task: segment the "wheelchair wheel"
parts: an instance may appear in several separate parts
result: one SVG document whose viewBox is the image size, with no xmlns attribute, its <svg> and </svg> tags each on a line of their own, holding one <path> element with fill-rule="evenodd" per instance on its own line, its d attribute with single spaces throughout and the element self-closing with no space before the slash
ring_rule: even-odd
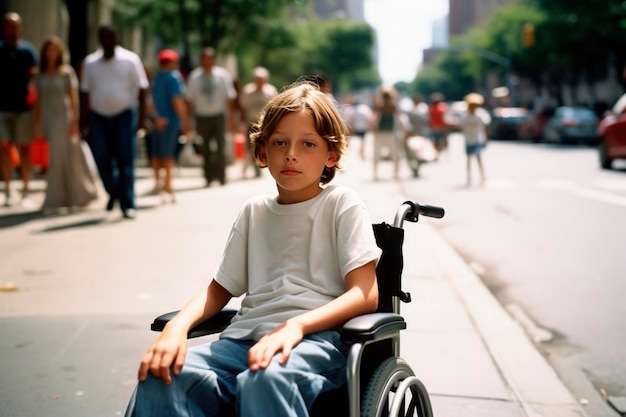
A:
<svg viewBox="0 0 626 417">
<path fill-rule="evenodd" d="M 425 386 L 415 376 L 409 365 L 402 358 L 392 357 L 387 359 L 379 365 L 373 374 L 367 386 L 361 407 L 361 417 L 406 417 L 410 416 L 427 417 L 432 417 L 432 411 L 430 401 Z"/>
</svg>

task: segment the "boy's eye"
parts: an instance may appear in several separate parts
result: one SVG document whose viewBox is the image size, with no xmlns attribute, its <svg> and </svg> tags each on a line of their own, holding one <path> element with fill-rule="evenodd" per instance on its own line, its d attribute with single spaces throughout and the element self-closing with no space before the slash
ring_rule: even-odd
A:
<svg viewBox="0 0 626 417">
<path fill-rule="evenodd" d="M 277 146 L 282 146 L 286 143 L 284 141 L 279 139 L 276 139 L 272 141 L 272 145 Z"/>
<path fill-rule="evenodd" d="M 304 143 L 304 147 L 308 148 L 312 148 L 312 147 L 316 146 L 314 142 L 310 141 L 305 141 Z"/>
</svg>

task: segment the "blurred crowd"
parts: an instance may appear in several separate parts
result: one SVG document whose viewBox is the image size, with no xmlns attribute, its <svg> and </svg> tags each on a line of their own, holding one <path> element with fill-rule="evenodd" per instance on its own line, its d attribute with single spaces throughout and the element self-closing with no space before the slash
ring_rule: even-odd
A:
<svg viewBox="0 0 626 417">
<path fill-rule="evenodd" d="M 201 49 L 198 58 L 198 66 L 184 76 L 179 69 L 179 56 L 175 50 L 163 49 L 157 55 L 158 68 L 152 69 L 146 66 L 138 55 L 120 45 L 115 27 L 103 26 L 98 29 L 99 48 L 86 56 L 77 72 L 69 65 L 66 47 L 60 38 L 51 35 L 38 50 L 21 36 L 22 20 L 18 14 L 9 11 L 3 18 L 3 40 L 0 44 L 0 164 L 4 190 L 4 206 L 16 205 L 18 197 L 11 189 L 13 171 L 19 171 L 21 182 L 20 204 L 28 203 L 33 163 L 41 167 L 47 183 L 45 200 L 41 209 L 44 215 L 84 208 L 98 200 L 96 184 L 100 181 L 108 197 L 106 211 L 112 211 L 118 206 L 123 217 L 131 219 L 137 216 L 134 187 L 138 140 L 143 140 L 153 175 L 154 186 L 151 193 L 162 197 L 164 203 L 176 202 L 172 176 L 182 151 L 186 149 L 202 160 L 202 171 L 208 188 L 214 181 L 223 186 L 228 182 L 226 171 L 232 144 L 228 139 L 235 135 L 241 138 L 242 178 L 258 177 L 262 174 L 254 159 L 247 138 L 266 103 L 279 92 L 269 81 L 271 75 L 265 67 L 256 67 L 249 76 L 252 81 L 244 86 L 224 68 L 216 65 L 217 51 L 209 47 Z M 339 103 L 332 95 L 332 84 L 323 74 L 316 74 L 307 78 L 333 99 L 343 115 L 352 142 L 362 159 L 372 158 L 372 180 L 379 180 L 379 164 L 392 163 L 392 178 L 397 179 L 401 160 L 405 161 L 414 177 L 418 177 L 421 164 L 437 161 L 439 154 L 447 150 L 449 130 L 458 129 L 464 133 L 467 158 L 467 184 L 471 184 L 470 162 L 476 159 L 482 183 L 485 179 L 480 156 L 488 137 L 486 129 L 490 122 L 490 114 L 482 109 L 483 98 L 474 92 L 466 97 L 467 113 L 453 122 L 446 119 L 448 108 L 442 93 L 433 93 L 426 102 L 420 95 L 413 96 L 410 106 L 401 108 L 397 92 L 391 87 L 380 87 L 374 96 L 347 96 Z"/>
</svg>

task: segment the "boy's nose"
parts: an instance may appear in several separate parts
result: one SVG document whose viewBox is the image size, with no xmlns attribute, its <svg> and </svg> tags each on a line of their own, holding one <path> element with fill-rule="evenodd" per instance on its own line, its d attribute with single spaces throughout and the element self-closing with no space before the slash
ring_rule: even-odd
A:
<svg viewBox="0 0 626 417">
<path fill-rule="evenodd" d="M 296 153 L 295 146 L 289 146 L 286 151 L 285 158 L 287 161 L 291 160 L 295 161 L 296 159 Z"/>
</svg>

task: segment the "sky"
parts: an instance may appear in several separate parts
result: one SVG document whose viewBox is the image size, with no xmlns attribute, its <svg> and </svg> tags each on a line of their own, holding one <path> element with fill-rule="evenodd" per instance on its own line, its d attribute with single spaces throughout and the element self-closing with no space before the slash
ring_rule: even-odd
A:
<svg viewBox="0 0 626 417">
<path fill-rule="evenodd" d="M 391 85 L 399 81 L 412 81 L 421 62 L 422 50 L 431 47 L 432 27 L 432 21 L 446 15 L 448 11 L 448 0 L 365 0 L 365 19 L 376 31 L 379 47 L 379 71 L 385 85 Z"/>
</svg>

